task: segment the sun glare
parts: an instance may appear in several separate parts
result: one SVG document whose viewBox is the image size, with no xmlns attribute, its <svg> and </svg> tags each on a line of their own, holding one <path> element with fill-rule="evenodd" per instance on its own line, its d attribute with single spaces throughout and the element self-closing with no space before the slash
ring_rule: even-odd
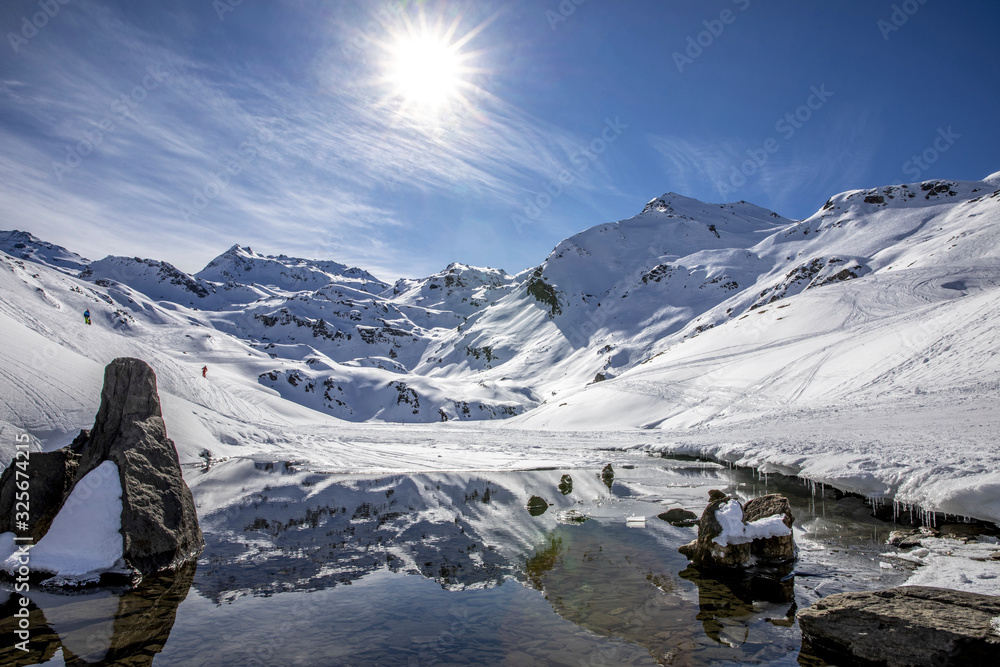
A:
<svg viewBox="0 0 1000 667">
<path fill-rule="evenodd" d="M 478 87 L 477 82 L 487 71 L 480 65 L 473 65 L 482 59 L 483 52 L 469 49 L 469 44 L 494 18 L 489 18 L 466 32 L 459 32 L 462 16 L 453 17 L 450 23 L 439 17 L 431 17 L 421 11 L 415 16 L 405 17 L 395 29 L 389 31 L 385 40 L 380 42 L 384 55 L 381 83 L 385 94 L 384 102 L 396 101 L 400 111 L 409 117 L 439 120 L 443 114 L 469 107 L 472 98 L 480 99 L 487 94 Z"/>
<path fill-rule="evenodd" d="M 462 83 L 460 55 L 455 48 L 439 38 L 428 35 L 408 36 L 400 40 L 393 49 L 393 59 L 389 78 L 396 91 L 409 102 L 422 107 L 439 108 L 456 96 Z"/>
</svg>

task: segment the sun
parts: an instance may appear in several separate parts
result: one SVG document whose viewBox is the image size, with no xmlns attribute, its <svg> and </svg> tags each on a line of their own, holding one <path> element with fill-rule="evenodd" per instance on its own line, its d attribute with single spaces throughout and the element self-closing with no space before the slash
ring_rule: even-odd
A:
<svg viewBox="0 0 1000 667">
<path fill-rule="evenodd" d="M 482 92 L 476 82 L 488 71 L 476 63 L 482 59 L 483 52 L 469 49 L 469 44 L 494 18 L 489 18 L 467 32 L 460 32 L 461 16 L 455 16 L 449 24 L 441 17 L 430 17 L 421 10 L 416 16 L 405 17 L 380 43 L 384 56 L 381 82 L 384 92 L 384 101 L 394 100 L 402 114 L 410 117 L 439 120 L 442 115 L 469 105 L 469 97 Z"/>
<path fill-rule="evenodd" d="M 459 95 L 463 82 L 463 72 L 462 57 L 457 48 L 440 37 L 428 34 L 402 36 L 392 48 L 388 79 L 395 91 L 410 104 L 424 108 L 439 109 Z"/>
</svg>

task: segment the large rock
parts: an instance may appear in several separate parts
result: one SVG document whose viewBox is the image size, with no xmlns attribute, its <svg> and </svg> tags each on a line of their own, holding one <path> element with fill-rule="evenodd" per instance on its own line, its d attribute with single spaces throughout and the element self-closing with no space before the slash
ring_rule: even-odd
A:
<svg viewBox="0 0 1000 667">
<path fill-rule="evenodd" d="M 744 507 L 734 498 L 718 490 L 711 490 L 709 494 L 710 501 L 698 523 L 699 530 L 697 539 L 679 548 L 696 566 L 708 568 L 721 568 L 744 567 L 755 564 L 774 564 L 788 562 L 795 559 L 795 548 L 791 530 L 794 520 L 788 500 L 782 496 L 774 494 L 753 499 Z"/>
<path fill-rule="evenodd" d="M 118 358 L 106 368 L 101 403 L 88 443 L 82 450 L 77 480 L 105 461 L 112 461 L 118 466 L 122 484 L 122 532 L 124 540 L 124 557 L 128 565 L 144 574 L 176 567 L 200 553 L 204 545 L 191 492 L 184 482 L 174 442 L 167 437 L 153 371 L 144 361 L 130 358 Z"/>
<path fill-rule="evenodd" d="M 124 563 L 142 575 L 175 568 L 200 554 L 204 544 L 191 493 L 183 479 L 174 443 L 167 437 L 153 371 L 144 361 L 119 357 L 106 367 L 100 407 L 92 431 L 82 433 L 71 446 L 46 454 L 32 454 L 30 461 L 34 487 L 43 484 L 50 491 L 31 496 L 32 511 L 36 513 L 36 542 L 43 536 L 53 518 L 83 478 L 105 461 L 113 461 L 117 466 L 122 489 L 121 531 Z M 0 487 L 0 510 L 6 517 L 8 508 L 3 503 L 11 493 L 7 483 Z M 8 480 L 9 467 L 3 479 Z"/>
<path fill-rule="evenodd" d="M 837 664 L 851 664 L 895 666 L 1000 665 L 1000 632 L 994 619 L 1000 618 L 1000 597 L 929 587 L 906 586 L 875 592 L 840 593 L 825 597 L 797 614 L 804 638 L 813 651 Z"/>
</svg>

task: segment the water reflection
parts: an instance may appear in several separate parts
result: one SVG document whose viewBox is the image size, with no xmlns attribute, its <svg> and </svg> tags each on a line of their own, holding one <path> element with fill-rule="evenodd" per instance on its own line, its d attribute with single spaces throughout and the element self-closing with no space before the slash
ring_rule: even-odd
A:
<svg viewBox="0 0 1000 667">
<path fill-rule="evenodd" d="M 16 656 L 7 648 L 0 664 L 34 664 L 57 656 L 86 663 L 177 664 L 492 664 L 510 661 L 573 664 L 694 664 L 746 662 L 796 664 L 800 641 L 794 610 L 828 593 L 893 585 L 871 559 L 891 526 L 865 517 L 860 501 L 815 497 L 813 489 L 701 462 L 633 458 L 603 469 L 476 473 L 433 473 L 383 476 L 333 475 L 233 459 L 190 479 L 207 545 L 198 565 L 169 580 L 148 581 L 134 591 L 99 589 L 55 601 L 39 597 L 32 609 L 32 654 Z M 675 549 L 694 537 L 696 529 L 651 519 L 640 529 L 626 528 L 627 515 L 654 516 L 671 507 L 701 513 L 711 487 L 748 497 L 778 491 L 791 498 L 802 556 L 796 567 L 811 576 L 788 577 L 789 571 L 765 571 L 737 577 L 709 577 L 692 567 Z M 571 511 L 592 520 L 569 525 L 559 521 Z M 11 637 L 9 601 L 0 631 Z"/>
<path fill-rule="evenodd" d="M 49 661 L 60 651 L 65 664 L 112 665 L 128 664 L 137 667 L 152 664 L 155 656 L 162 650 L 170 635 L 179 605 L 186 597 L 194 579 L 196 565 L 190 564 L 174 573 L 147 578 L 137 587 L 127 590 L 103 588 L 62 591 L 30 590 L 29 622 L 30 636 L 27 653 L 15 647 L 12 641 L 0 647 L 0 665 L 30 665 Z M 6 640 L 14 637 L 15 621 L 14 614 L 20 607 L 19 594 L 11 596 L 0 608 L 0 632 Z"/>
<path fill-rule="evenodd" d="M 752 627 L 762 619 L 777 626 L 792 627 L 797 606 L 795 600 L 793 568 L 789 566 L 762 571 L 704 572 L 692 565 L 679 573 L 680 577 L 696 584 L 698 588 L 699 609 L 697 620 L 701 621 L 706 636 L 721 644 L 739 646 L 747 642 Z"/>
</svg>

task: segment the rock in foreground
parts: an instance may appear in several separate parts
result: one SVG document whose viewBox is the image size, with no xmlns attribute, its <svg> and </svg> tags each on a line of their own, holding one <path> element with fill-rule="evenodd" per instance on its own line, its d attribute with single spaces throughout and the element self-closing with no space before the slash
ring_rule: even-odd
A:
<svg viewBox="0 0 1000 667">
<path fill-rule="evenodd" d="M 73 501 L 73 492 L 79 485 L 83 491 L 75 497 L 87 497 L 85 478 L 105 462 L 114 462 L 121 488 L 120 534 L 122 541 L 121 557 L 125 567 L 143 575 L 176 568 L 199 554 L 204 546 L 191 492 L 184 482 L 174 442 L 167 437 L 153 371 L 144 361 L 120 357 L 106 367 L 100 407 L 92 431 L 83 433 L 69 446 L 51 453 L 31 455 L 29 481 L 34 519 L 32 537 L 39 542 L 57 515 Z M 0 480 L 0 513 L 8 512 L 12 480 L 9 467 Z M 3 530 L 12 531 L 16 526 L 2 525 Z M 34 468 L 36 462 L 44 465 Z"/>
<path fill-rule="evenodd" d="M 1000 597 L 929 587 L 906 586 L 875 592 L 840 593 L 825 597 L 797 614 L 804 638 L 818 654 L 838 664 L 883 665 L 887 667 L 903 667 L 962 665 L 1000 665 Z"/>
<path fill-rule="evenodd" d="M 710 501 L 698 523 L 699 530 L 697 539 L 679 548 L 680 552 L 690 558 L 695 565 L 706 568 L 725 567 L 744 567 L 755 564 L 773 564 L 789 562 L 795 559 L 795 547 L 792 535 L 792 525 L 794 520 L 788 500 L 782 496 L 773 494 L 749 500 L 744 508 L 736 499 L 717 490 L 712 490 L 709 495 Z"/>
</svg>

